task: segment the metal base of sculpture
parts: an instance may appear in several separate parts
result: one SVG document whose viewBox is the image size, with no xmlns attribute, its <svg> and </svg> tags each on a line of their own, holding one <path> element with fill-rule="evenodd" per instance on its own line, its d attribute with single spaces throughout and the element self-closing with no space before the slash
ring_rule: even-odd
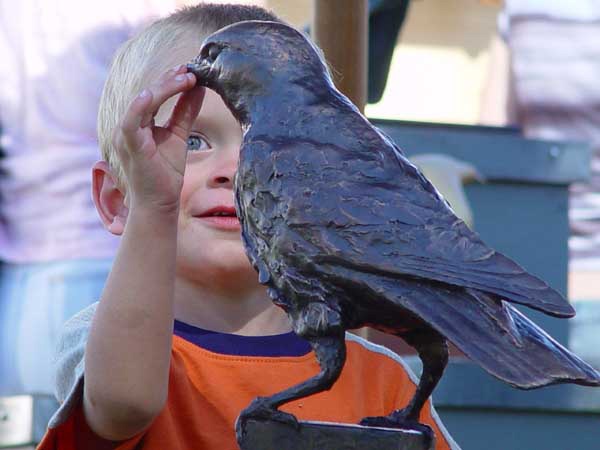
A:
<svg viewBox="0 0 600 450">
<path fill-rule="evenodd" d="M 364 427 L 364 426 L 333 423 L 315 422 L 307 422 L 301 421 L 297 430 L 291 425 L 275 421 L 263 420 L 249 420 L 246 425 L 246 432 L 240 443 L 241 450 L 270 450 L 275 449 L 298 450 L 332 450 L 341 449 L 348 450 L 352 449 L 369 450 L 432 450 L 435 446 L 434 440 L 430 435 L 413 430 Z"/>
</svg>

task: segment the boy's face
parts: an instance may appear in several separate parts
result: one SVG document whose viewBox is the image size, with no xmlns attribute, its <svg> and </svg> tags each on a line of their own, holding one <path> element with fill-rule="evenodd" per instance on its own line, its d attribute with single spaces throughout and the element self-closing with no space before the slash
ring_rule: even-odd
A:
<svg viewBox="0 0 600 450">
<path fill-rule="evenodd" d="M 244 275 L 242 279 L 257 280 L 256 275 L 246 256 L 241 242 L 239 221 L 235 214 L 233 188 L 233 180 L 237 168 L 242 136 L 241 128 L 218 94 L 207 89 L 200 112 L 194 124 L 188 143 L 188 152 L 186 168 L 180 202 L 177 267 L 178 274 L 189 279 L 200 277 L 205 281 L 207 276 L 232 275 Z M 163 115 L 161 110 L 158 123 Z"/>
</svg>

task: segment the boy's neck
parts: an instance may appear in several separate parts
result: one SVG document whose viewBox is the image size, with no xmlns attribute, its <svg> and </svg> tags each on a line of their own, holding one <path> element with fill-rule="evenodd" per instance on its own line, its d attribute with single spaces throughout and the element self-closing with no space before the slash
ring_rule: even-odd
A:
<svg viewBox="0 0 600 450">
<path fill-rule="evenodd" d="M 254 283 L 245 289 L 240 289 L 239 284 L 229 282 L 222 285 L 213 283 L 205 285 L 187 280 L 177 280 L 175 290 L 175 318 L 180 321 L 204 329 L 226 333 L 253 336 L 281 334 L 291 331 L 291 327 L 285 312 L 271 302 L 266 293 L 266 288 Z"/>
</svg>

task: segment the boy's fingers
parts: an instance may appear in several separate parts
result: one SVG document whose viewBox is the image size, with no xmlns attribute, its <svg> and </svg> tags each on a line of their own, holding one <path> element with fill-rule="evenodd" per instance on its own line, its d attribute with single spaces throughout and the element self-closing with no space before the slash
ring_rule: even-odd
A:
<svg viewBox="0 0 600 450">
<path fill-rule="evenodd" d="M 173 71 L 169 71 L 164 79 L 160 80 L 149 88 L 152 93 L 152 100 L 145 110 L 144 112 L 150 114 L 155 114 L 163 103 L 170 98 L 177 94 L 188 90 L 195 86 L 196 82 L 195 76 L 191 73 L 174 73 Z"/>
<path fill-rule="evenodd" d="M 194 74 L 184 72 L 186 66 L 182 66 L 178 71 L 174 69 L 168 71 L 154 84 L 148 88 L 144 89 L 132 102 L 125 115 L 122 126 L 125 130 L 132 131 L 140 127 L 144 127 L 152 125 L 152 120 L 156 115 L 160 107 L 166 100 L 175 95 L 192 88 L 196 82 Z"/>
<path fill-rule="evenodd" d="M 150 90 L 144 89 L 131 103 L 122 120 L 121 125 L 115 136 L 115 144 L 117 148 L 122 148 L 123 144 L 130 149 L 139 149 L 143 144 L 144 140 L 142 130 L 142 121 L 152 101 L 153 94 Z"/>
<path fill-rule="evenodd" d="M 168 99 L 176 94 L 190 90 L 196 85 L 195 75 L 187 72 L 186 66 L 182 65 L 168 71 L 153 85 L 145 89 L 132 101 L 123 118 L 120 129 L 118 144 L 124 143 L 131 149 L 141 148 L 145 140 L 143 129 L 149 127 L 154 127 L 154 119 L 161 105 Z M 200 107 L 202 99 L 197 92 L 192 96 L 196 99 L 188 105 L 186 100 L 182 103 L 188 106 L 176 108 L 177 112 L 172 113 L 178 117 L 179 121 L 183 120 L 189 128 L 195 117 L 189 118 L 194 112 L 189 108 Z M 183 138 L 187 140 L 187 135 Z"/>
<path fill-rule="evenodd" d="M 178 100 L 175 106 L 167 127 L 171 130 L 171 132 L 183 140 L 187 141 L 189 133 L 195 120 L 199 113 L 202 105 L 205 94 L 205 87 L 197 86 L 183 93 Z"/>
<path fill-rule="evenodd" d="M 143 128 L 150 127 L 154 127 L 155 125 L 155 117 L 157 113 L 158 112 L 149 113 L 145 114 L 144 115 L 140 123 L 140 127 Z"/>
<path fill-rule="evenodd" d="M 180 64 L 165 72 L 159 77 L 158 82 L 162 82 L 174 76 L 175 75 L 182 73 L 186 73 L 187 69 L 185 64 Z"/>
<path fill-rule="evenodd" d="M 131 103 L 124 116 L 121 125 L 121 129 L 126 133 L 131 133 L 137 131 L 140 127 L 145 114 L 149 112 L 150 106 L 153 102 L 153 93 L 148 89 L 144 89 Z"/>
</svg>

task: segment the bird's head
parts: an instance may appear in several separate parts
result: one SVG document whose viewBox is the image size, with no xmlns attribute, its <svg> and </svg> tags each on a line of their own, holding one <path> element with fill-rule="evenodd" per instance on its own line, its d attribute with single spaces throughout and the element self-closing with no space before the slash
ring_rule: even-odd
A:
<svg viewBox="0 0 600 450">
<path fill-rule="evenodd" d="M 288 97 L 293 97 L 299 86 L 309 91 L 312 86 L 330 82 L 329 75 L 318 50 L 303 34 L 291 27 L 282 23 L 265 21 L 243 21 L 224 27 L 206 38 L 201 47 L 200 53 L 188 66 L 188 70 L 195 74 L 199 83 L 219 93 L 236 118 L 243 123 L 259 98 L 277 102 Z M 267 109 L 270 105 L 261 105 Z"/>
</svg>

